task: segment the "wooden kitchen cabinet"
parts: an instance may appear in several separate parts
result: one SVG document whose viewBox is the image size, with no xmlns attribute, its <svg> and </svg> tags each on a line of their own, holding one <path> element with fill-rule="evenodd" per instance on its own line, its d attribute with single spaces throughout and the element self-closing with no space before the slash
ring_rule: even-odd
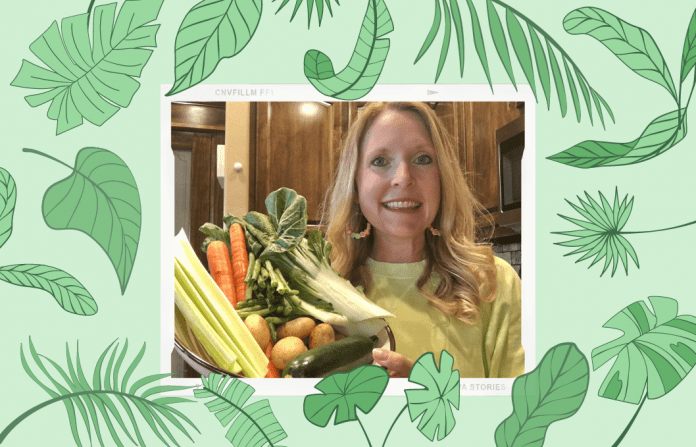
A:
<svg viewBox="0 0 696 447">
<path fill-rule="evenodd" d="M 249 210 L 266 213 L 265 200 L 270 193 L 281 187 L 291 188 L 307 199 L 308 220 L 313 224 L 321 219 L 321 205 L 332 180 L 337 154 L 337 148 L 340 144 L 344 123 L 341 103 L 293 102 L 258 102 L 251 109 L 251 126 L 250 163 L 252 172 L 250 188 Z"/>
</svg>

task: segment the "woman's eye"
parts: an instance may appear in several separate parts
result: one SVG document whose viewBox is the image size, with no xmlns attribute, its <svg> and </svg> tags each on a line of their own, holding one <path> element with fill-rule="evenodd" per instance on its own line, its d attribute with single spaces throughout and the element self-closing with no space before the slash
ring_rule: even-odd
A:
<svg viewBox="0 0 696 447">
<path fill-rule="evenodd" d="M 421 164 L 428 164 L 432 163 L 432 158 L 428 155 L 421 155 L 416 159 L 416 163 Z"/>
<path fill-rule="evenodd" d="M 378 157 L 374 159 L 373 159 L 371 163 L 374 166 L 381 167 L 386 165 L 387 163 L 386 159 L 382 157 Z"/>
</svg>

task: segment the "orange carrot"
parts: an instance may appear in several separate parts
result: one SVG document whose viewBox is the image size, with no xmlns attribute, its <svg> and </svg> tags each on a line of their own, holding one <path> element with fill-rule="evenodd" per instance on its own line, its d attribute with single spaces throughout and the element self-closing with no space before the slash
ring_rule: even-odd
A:
<svg viewBox="0 0 696 447">
<path fill-rule="evenodd" d="M 233 224 L 229 230 L 230 238 L 230 249 L 232 256 L 232 269 L 237 300 L 237 302 L 245 301 L 246 285 L 244 282 L 247 272 L 249 261 L 246 246 L 246 239 L 241 225 L 237 224 Z"/>
<path fill-rule="evenodd" d="M 268 371 L 265 378 L 279 378 L 280 376 L 278 369 L 276 368 L 270 360 L 272 350 L 274 345 L 272 340 L 270 340 L 268 345 L 265 351 L 266 356 L 269 360 L 268 367 Z"/>
<path fill-rule="evenodd" d="M 212 241 L 207 248 L 207 254 L 208 264 L 211 276 L 222 291 L 232 306 L 236 308 L 236 295 L 232 270 L 232 266 L 227 245 L 221 241 Z"/>
</svg>

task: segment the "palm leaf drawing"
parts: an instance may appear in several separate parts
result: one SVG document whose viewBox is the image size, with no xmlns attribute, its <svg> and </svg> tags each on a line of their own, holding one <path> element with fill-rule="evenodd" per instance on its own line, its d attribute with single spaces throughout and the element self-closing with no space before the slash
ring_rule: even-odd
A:
<svg viewBox="0 0 696 447">
<path fill-rule="evenodd" d="M 173 87 L 165 96 L 170 96 L 188 89 L 200 83 L 211 75 L 222 59 L 233 57 L 244 49 L 255 33 L 261 18 L 262 8 L 262 0 L 203 0 L 191 8 L 180 25 L 175 41 L 175 79 Z"/>
<path fill-rule="evenodd" d="M 562 116 L 567 116 L 568 96 L 564 80 L 567 85 L 578 123 L 582 118 L 581 108 L 583 104 L 587 110 L 589 119 L 593 123 L 593 109 L 597 112 L 601 125 L 605 127 L 604 108 L 614 122 L 613 112 L 601 95 L 591 86 L 577 65 L 549 34 L 520 12 L 499 0 L 486 0 L 489 27 L 496 52 L 512 84 L 517 86 L 510 52 L 511 48 L 538 102 L 538 89 L 540 85 L 549 111 L 551 106 L 552 92 L 551 86 L 553 80 Z M 457 0 L 435 0 L 435 13 L 434 20 L 414 63 L 418 62 L 432 45 L 438 32 L 441 21 L 445 21 L 445 31 L 435 78 L 436 83 L 440 75 L 448 52 L 450 36 L 450 20 L 454 23 L 457 36 L 457 44 L 460 66 L 460 76 L 463 76 L 464 64 L 464 45 L 461 12 Z M 471 20 L 474 45 L 480 61 L 492 90 L 489 64 L 478 15 L 472 0 L 466 0 Z M 505 25 L 501 20 L 495 5 L 505 9 Z M 444 18 L 441 10 L 445 11 Z"/>
<path fill-rule="evenodd" d="M 105 149 L 88 147 L 80 150 L 76 156 L 74 167 L 44 153 L 31 149 L 24 149 L 24 151 L 44 156 L 66 167 L 72 171 L 70 175 L 49 187 L 44 196 L 42 206 L 43 217 L 49 227 L 58 230 L 71 229 L 80 231 L 92 238 L 104 251 L 110 259 L 118 278 L 122 295 L 124 293 L 132 272 L 139 243 L 142 215 L 139 191 L 132 173 L 124 161 L 114 153 Z"/>
<path fill-rule="evenodd" d="M 0 248 L 2 247 L 12 234 L 14 209 L 16 204 L 17 192 L 15 181 L 8 171 L 0 167 Z"/>
<path fill-rule="evenodd" d="M 390 45 L 389 40 L 382 37 L 394 30 L 392 20 L 384 0 L 369 0 L 365 16 L 363 20 L 357 42 L 347 67 L 339 73 L 335 73 L 333 64 L 328 56 L 317 50 L 310 50 L 305 54 L 304 63 L 305 75 L 318 91 L 324 95 L 343 100 L 356 100 L 366 95 L 376 84 L 386 60 Z"/>
<path fill-rule="evenodd" d="M 618 188 L 616 188 L 613 207 L 599 191 L 601 205 L 586 192 L 587 203 L 578 197 L 579 206 L 565 200 L 571 207 L 586 220 L 577 219 L 558 214 L 564 219 L 578 226 L 578 230 L 551 233 L 570 237 L 574 239 L 554 244 L 576 249 L 564 256 L 586 253 L 575 262 L 577 263 L 595 256 L 588 269 L 605 258 L 604 267 L 600 276 L 606 272 L 609 266 L 613 263 L 612 278 L 617 268 L 620 259 L 628 275 L 629 256 L 639 268 L 637 253 L 624 235 L 635 234 L 652 233 L 676 229 L 696 224 L 695 221 L 660 229 L 637 231 L 627 231 L 623 230 L 630 216 L 633 206 L 633 198 L 627 201 L 628 195 L 619 203 Z"/>
<path fill-rule="evenodd" d="M 307 0 L 307 12 L 308 16 L 307 27 L 310 28 L 313 9 L 313 6 L 316 1 L 316 6 L 319 26 L 321 26 L 324 10 L 324 3 L 325 3 L 330 15 L 333 17 L 331 6 L 331 0 Z M 296 0 L 294 8 L 290 19 L 291 23 L 304 0 Z M 282 2 L 274 14 L 277 14 L 288 4 L 289 0 L 282 0 Z M 334 0 L 336 4 L 340 6 L 339 0 Z M 277 0 L 271 0 L 274 2 Z"/>
<path fill-rule="evenodd" d="M 25 60 L 11 85 L 26 88 L 46 90 L 42 93 L 26 96 L 29 106 L 36 107 L 51 101 L 47 117 L 57 121 L 57 135 L 82 125 L 83 118 L 100 127 L 121 108 L 128 107 L 140 84 L 133 78 L 140 76 L 152 52 L 144 47 L 156 47 L 156 36 L 159 25 L 146 25 L 157 18 L 163 0 L 125 0 L 116 18 L 116 3 L 98 6 L 92 11 L 93 23 L 92 45 L 88 34 L 90 12 L 62 19 L 60 32 L 55 20 L 41 36 L 30 45 L 30 49 L 49 69 L 43 68 Z"/>
<path fill-rule="evenodd" d="M 217 374 L 211 373 L 208 378 L 202 375 L 203 389 L 194 389 L 194 396 L 200 399 L 214 397 L 212 401 L 206 402 L 206 407 L 215 414 L 222 425 L 226 426 L 233 422 L 227 433 L 226 437 L 234 447 L 261 447 L 267 444 L 271 447 L 288 436 L 284 431 L 273 413 L 268 400 L 263 400 L 244 406 L 254 392 L 254 388 L 239 380 Z"/>
<path fill-rule="evenodd" d="M 170 427 L 174 427 L 191 439 L 182 421 L 198 431 L 194 424 L 183 414 L 171 405 L 193 401 L 179 397 L 155 396 L 163 393 L 191 388 L 179 386 L 147 386 L 172 374 L 156 374 L 139 379 L 129 386 L 129 380 L 145 353 L 145 344 L 126 369 L 127 339 L 120 351 L 116 340 L 110 344 L 97 361 L 93 375 L 92 384 L 88 382 L 81 364 L 78 347 L 74 364 L 69 349 L 66 343 L 67 372 L 54 361 L 37 353 L 30 338 L 29 349 L 32 360 L 47 379 L 39 379 L 25 357 L 23 348 L 21 352 L 21 362 L 28 376 L 48 393 L 51 399 L 28 410 L 13 421 L 0 434 L 0 445 L 17 424 L 45 406 L 60 402 L 65 406 L 69 424 L 75 442 L 79 447 L 83 445 L 78 428 L 80 419 L 86 428 L 91 445 L 92 431 L 103 447 L 103 430 L 100 426 L 100 419 L 117 445 L 123 445 L 116 430 L 117 425 L 135 445 L 136 440 L 144 446 L 141 430 L 136 417 L 138 413 L 156 436 L 167 446 L 171 443 L 178 445 Z M 52 367 L 53 372 L 49 371 L 44 361 Z M 104 360 L 108 363 L 103 371 Z"/>
<path fill-rule="evenodd" d="M 560 215 L 564 219 L 580 227 L 580 230 L 551 233 L 572 237 L 572 240 L 556 243 L 556 245 L 577 248 L 564 256 L 586 253 L 575 262 L 577 263 L 595 256 L 588 269 L 603 259 L 606 261 L 600 277 L 605 273 L 609 266 L 613 262 L 612 278 L 616 270 L 620 258 L 628 275 L 628 255 L 639 268 L 637 255 L 632 246 L 622 234 L 622 230 L 628 220 L 633 207 L 633 197 L 628 202 L 626 195 L 620 204 L 617 187 L 615 195 L 613 208 L 599 191 L 601 205 L 586 192 L 587 203 L 578 197 L 579 207 L 566 199 L 568 204 L 586 220 L 582 220 Z"/>
<path fill-rule="evenodd" d="M 685 81 L 689 74 L 696 64 L 696 9 L 695 9 L 690 21 L 685 38 L 685 40 L 682 54 L 680 80 L 681 84 Z M 695 85 L 696 83 L 696 76 L 695 78 Z"/>
<path fill-rule="evenodd" d="M 671 298 L 654 296 L 649 298 L 653 311 L 651 312 L 642 300 L 627 306 L 609 320 L 603 327 L 617 329 L 624 333 L 618 338 L 595 348 L 592 352 L 593 369 L 596 370 L 616 356 L 616 360 L 599 389 L 599 395 L 606 398 L 634 404 L 640 404 L 635 414 L 615 445 L 621 441 L 631 426 L 646 399 L 657 399 L 672 391 L 696 365 L 696 317 L 689 315 L 678 315 L 678 302 Z"/>
</svg>

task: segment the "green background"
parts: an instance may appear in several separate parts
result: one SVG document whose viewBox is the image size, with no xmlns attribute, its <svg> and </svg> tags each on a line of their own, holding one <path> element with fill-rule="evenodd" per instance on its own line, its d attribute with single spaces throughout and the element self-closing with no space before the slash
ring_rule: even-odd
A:
<svg viewBox="0 0 696 447">
<path fill-rule="evenodd" d="M 0 332 L 0 428 L 4 428 L 21 413 L 49 398 L 23 371 L 18 353 L 31 337 L 38 351 L 64 366 L 66 341 L 73 352 L 78 339 L 84 368 L 90 374 L 99 354 L 115 339 L 129 339 L 131 356 L 146 342 L 148 353 L 135 374 L 140 377 L 160 372 L 160 84 L 173 84 L 174 40 L 180 23 L 195 1 L 165 1 L 158 17 L 157 46 L 138 81 L 142 84 L 130 105 L 100 127 L 88 123 L 56 137 L 55 122 L 46 118 L 47 105 L 32 109 L 23 97 L 36 92 L 10 86 L 24 58 L 41 66 L 28 47 L 55 20 L 86 12 L 89 1 L 31 1 L 15 3 L 0 16 L 2 55 L 2 143 L 0 165 L 14 177 L 18 191 L 12 236 L 0 250 L 0 265 L 34 263 L 55 266 L 75 276 L 95 297 L 100 310 L 94 317 L 79 317 L 62 311 L 48 293 L 0 282 Z M 594 4 L 583 1 L 548 2 L 511 0 L 507 3 L 526 15 L 554 38 L 613 109 L 617 121 L 603 130 L 597 120 L 592 127 L 583 104 L 583 121 L 578 124 L 571 108 L 563 119 L 554 96 L 550 112 L 542 98 L 536 109 L 536 318 L 537 362 L 550 347 L 572 341 L 589 359 L 592 349 L 621 335 L 601 326 L 623 307 L 652 295 L 672 297 L 680 303 L 679 314 L 696 314 L 693 285 L 695 227 L 688 227 L 668 232 L 628 236 L 640 259 L 640 270 L 631 265 L 627 277 L 620 268 L 612 279 L 608 273 L 600 279 L 601 264 L 588 270 L 589 261 L 574 265 L 575 258 L 563 257 L 569 250 L 552 244 L 565 239 L 550 232 L 576 229 L 556 214 L 575 215 L 564 199 L 601 190 L 609 198 L 618 185 L 620 196 L 635 196 L 634 208 L 625 230 L 632 231 L 669 227 L 694 220 L 692 184 L 696 137 L 691 133 L 677 146 L 649 162 L 624 167 L 583 170 L 569 167 L 544 159 L 584 140 L 632 141 L 652 119 L 675 108 L 663 88 L 636 75 L 594 38 L 566 34 L 562 24 L 564 16 L 580 6 L 598 6 L 649 32 L 657 43 L 674 79 L 678 76 L 684 38 L 694 5 L 680 0 L 645 3 L 612 0 Z M 45 226 L 40 206 L 47 187 L 71 174 L 68 169 L 45 158 L 21 152 L 24 147 L 44 151 L 72 166 L 78 150 L 89 145 L 115 151 L 129 166 L 139 187 L 142 206 L 142 229 L 135 267 L 123 297 L 113 267 L 99 246 L 78 231 L 55 231 Z M 292 2 L 276 16 L 277 4 L 266 0 L 260 24 L 249 45 L 235 58 L 223 60 L 205 84 L 309 84 L 303 73 L 304 53 L 314 48 L 330 56 L 337 71 L 347 65 L 368 2 L 343 0 L 317 27 L 315 10 L 309 31 L 305 4 L 290 24 Z M 396 29 L 386 36 L 392 43 L 379 84 L 430 84 L 434 79 L 443 30 L 418 65 L 412 65 L 433 20 L 433 1 L 386 0 Z M 636 410 L 635 406 L 597 397 L 597 392 L 610 367 L 606 365 L 591 374 L 588 394 L 577 415 L 549 427 L 546 446 L 612 445 Z M 693 442 L 693 402 L 696 397 L 696 378 L 688 376 L 674 390 L 659 400 L 646 402 L 622 446 L 685 445 Z M 357 423 L 317 428 L 302 416 L 302 397 L 271 397 L 271 407 L 288 436 L 282 445 L 361 445 L 366 442 Z M 455 415 L 457 426 L 441 445 L 493 445 L 495 427 L 513 411 L 510 397 L 463 397 Z M 4 444 L 9 446 L 74 445 L 63 405 L 52 405 L 31 416 L 14 429 Z M 459 75 L 455 36 L 438 84 L 485 83 L 484 73 L 473 50 L 468 13 L 464 11 L 466 62 L 463 80 Z M 191 433 L 196 444 L 227 445 L 224 429 L 200 402 L 179 406 L 203 434 Z M 405 397 L 384 397 L 370 415 L 359 415 L 374 444 L 380 444 L 392 420 L 405 403 Z M 389 437 L 389 444 L 423 445 L 429 442 L 404 414 Z M 503 67 L 495 56 L 486 21 L 485 2 L 475 1 L 483 29 L 494 83 L 508 83 Z M 149 446 L 160 443 L 147 429 L 142 432 Z M 518 63 L 513 59 L 517 79 L 524 79 Z M 192 443 L 178 433 L 182 446 Z"/>
</svg>

